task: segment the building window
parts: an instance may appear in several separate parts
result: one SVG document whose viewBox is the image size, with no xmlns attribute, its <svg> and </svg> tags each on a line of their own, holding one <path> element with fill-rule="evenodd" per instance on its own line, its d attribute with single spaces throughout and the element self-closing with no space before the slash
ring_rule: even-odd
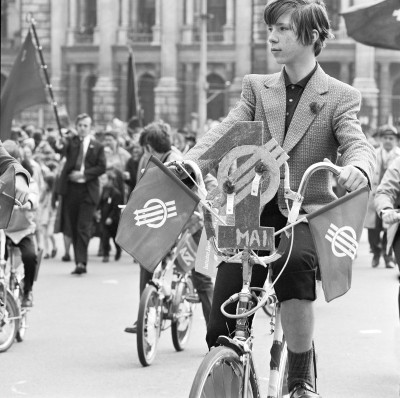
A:
<svg viewBox="0 0 400 398">
<path fill-rule="evenodd" d="M 152 33 L 152 29 L 155 24 L 156 8 L 155 4 L 155 0 L 140 0 L 138 10 L 138 33 L 145 33 L 150 34 Z"/>
<path fill-rule="evenodd" d="M 330 0 L 325 2 L 330 22 L 331 22 L 331 26 L 332 30 L 337 30 L 339 29 L 340 17 L 340 9 L 341 5 L 340 4 L 340 0 Z"/>
<path fill-rule="evenodd" d="M 88 34 L 93 34 L 94 29 L 97 25 L 97 0 L 81 0 L 80 7 L 79 6 L 80 14 L 80 32 Z"/>
<path fill-rule="evenodd" d="M 392 108 L 393 122 L 395 126 L 399 129 L 400 129 L 400 78 L 398 78 L 395 82 L 393 86 L 392 99 Z"/>
<path fill-rule="evenodd" d="M 207 118 L 213 120 L 219 120 L 220 118 L 225 116 L 225 92 L 226 88 L 225 81 L 218 75 L 213 73 L 207 76 L 207 81 L 209 86 L 207 94 L 208 101 L 207 104 Z"/>
<path fill-rule="evenodd" d="M 209 18 L 207 24 L 208 39 L 211 41 L 223 41 L 223 28 L 226 23 L 226 0 L 207 0 L 207 11 Z"/>
<path fill-rule="evenodd" d="M 155 80 L 153 76 L 147 73 L 142 75 L 139 81 L 138 88 L 138 93 L 140 106 L 142 114 L 142 122 L 144 126 L 154 121 L 155 111 L 154 113 L 155 103 L 155 97 L 154 92 L 155 84 Z"/>
</svg>

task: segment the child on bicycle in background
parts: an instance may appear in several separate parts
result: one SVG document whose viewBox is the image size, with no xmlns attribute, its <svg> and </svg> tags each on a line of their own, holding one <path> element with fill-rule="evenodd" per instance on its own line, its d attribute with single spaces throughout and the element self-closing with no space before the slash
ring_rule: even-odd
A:
<svg viewBox="0 0 400 398">
<path fill-rule="evenodd" d="M 263 121 L 263 143 L 274 138 L 289 156 L 292 189 L 297 192 L 302 175 L 309 166 L 326 158 L 335 163 L 339 151 L 343 168 L 338 180 L 349 192 L 369 184 L 375 165 L 375 153 L 361 129 L 357 114 L 360 109 L 361 95 L 356 89 L 327 75 L 316 60 L 328 38 L 332 37 L 328 15 L 323 0 L 274 0 L 267 5 L 264 11 L 264 19 L 269 32 L 268 43 L 272 55 L 283 68 L 279 73 L 264 75 L 248 75 L 243 77 L 241 99 L 221 123 L 207 132 L 183 158 L 196 162 L 204 175 L 217 166 L 219 161 L 230 149 L 218 144 L 237 121 Z M 288 384 L 291 398 L 317 398 L 311 375 L 313 351 L 314 317 L 313 303 L 316 299 L 316 280 L 318 273 L 318 258 L 308 224 L 300 223 L 294 227 L 293 249 L 285 269 L 275 285 L 275 289 L 281 308 L 283 330 L 287 340 L 289 369 Z M 211 315 L 207 330 L 207 342 L 210 348 L 216 345 L 218 336 L 231 334 L 235 327 L 235 320 L 224 317 L 220 310 L 221 304 L 232 295 L 241 284 L 242 278 L 240 264 L 221 263 L 217 271 Z M 328 172 L 314 175 L 308 186 L 308 192 L 300 213 L 311 213 L 336 199 L 332 189 L 332 182 Z M 274 198 L 261 211 L 260 224 L 279 230 L 287 224 L 288 211 L 284 198 L 283 179 Z M 263 287 L 268 271 L 256 264 L 253 268 L 252 286 Z M 286 260 L 286 255 L 272 264 L 272 279 L 276 279 Z M 211 147 L 219 156 L 207 157 L 207 152 Z"/>
<path fill-rule="evenodd" d="M 172 144 L 169 125 L 161 122 L 157 123 L 155 122 L 146 126 L 141 134 L 140 140 L 145 152 L 142 159 L 149 159 L 151 154 L 164 163 L 176 160 L 182 160 L 182 153 L 175 147 Z M 203 313 L 207 324 L 210 316 L 213 291 L 213 283 L 210 277 L 197 272 L 193 269 L 191 273 L 193 284 L 197 292 L 202 305 Z M 152 278 L 152 274 L 140 265 L 140 296 L 147 284 Z M 208 174 L 204 180 L 207 190 L 211 190 L 217 186 L 216 178 Z M 193 226 L 193 232 L 192 237 L 198 245 L 201 233 L 202 230 Z M 125 328 L 125 331 L 129 333 L 137 333 L 136 321 L 133 326 Z"/>
<path fill-rule="evenodd" d="M 30 182 L 28 196 L 26 204 L 22 207 L 15 206 L 7 229 L 4 230 L 7 238 L 11 240 L 12 244 L 19 248 L 21 253 L 21 258 L 24 265 L 24 283 L 22 307 L 33 307 L 33 296 L 32 291 L 36 269 L 38 265 L 38 257 L 34 238 L 34 234 L 36 229 L 35 216 L 35 212 L 39 203 L 39 190 L 37 185 L 32 178 Z M 18 162 L 21 158 L 20 153 L 20 149 L 14 141 L 8 140 L 3 143 L 5 148 Z M 31 175 L 33 170 L 27 170 Z"/>
</svg>

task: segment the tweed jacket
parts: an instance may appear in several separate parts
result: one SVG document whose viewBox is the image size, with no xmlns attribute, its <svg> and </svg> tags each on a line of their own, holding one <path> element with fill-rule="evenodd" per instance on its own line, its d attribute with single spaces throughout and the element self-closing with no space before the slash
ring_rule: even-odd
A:
<svg viewBox="0 0 400 398">
<path fill-rule="evenodd" d="M 360 109 L 361 95 L 356 89 L 329 76 L 319 66 L 306 86 L 296 109 L 285 137 L 286 88 L 282 71 L 272 75 L 246 75 L 243 80 L 241 98 L 221 124 L 210 130 L 185 156 L 185 160 L 193 160 L 198 164 L 204 175 L 218 164 L 218 159 L 198 160 L 211 146 L 215 146 L 218 139 L 228 133 L 231 126 L 240 121 L 263 121 L 263 144 L 274 138 L 290 157 L 288 161 L 290 169 L 290 182 L 292 190 L 297 190 L 304 172 L 309 166 L 326 158 L 335 163 L 339 151 L 342 166 L 351 164 L 363 170 L 371 181 L 376 160 L 374 148 L 368 142 L 361 129 L 357 114 Z M 310 179 L 301 211 L 310 214 L 337 198 L 332 189 L 332 180 L 327 171 L 319 171 Z M 282 179 L 278 191 L 278 204 L 281 212 L 287 217 L 288 213 L 284 199 L 283 183 Z"/>
<path fill-rule="evenodd" d="M 377 214 L 379 214 L 384 209 L 400 209 L 400 157 L 397 157 L 390 165 L 385 173 L 383 178 L 376 191 L 374 202 Z M 387 248 L 389 249 L 392 245 L 396 233 L 399 226 L 399 222 L 389 227 L 387 231 Z"/>
<path fill-rule="evenodd" d="M 97 205 L 100 199 L 100 189 L 99 176 L 106 172 L 106 160 L 103 145 L 91 137 L 90 143 L 85 156 L 84 163 L 84 174 L 89 195 L 92 202 Z M 58 184 L 59 195 L 68 195 L 68 177 L 70 173 L 74 168 L 79 154 L 79 149 L 80 143 L 76 136 L 68 139 L 64 144 L 62 151 L 66 158 L 66 162 L 61 172 Z"/>
</svg>

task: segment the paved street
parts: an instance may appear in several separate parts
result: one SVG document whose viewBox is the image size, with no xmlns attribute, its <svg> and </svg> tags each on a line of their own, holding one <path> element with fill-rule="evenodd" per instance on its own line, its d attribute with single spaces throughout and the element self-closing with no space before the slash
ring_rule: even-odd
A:
<svg viewBox="0 0 400 398">
<path fill-rule="evenodd" d="M 136 350 L 136 337 L 123 332 L 123 328 L 135 320 L 138 304 L 139 269 L 126 253 L 118 263 L 103 264 L 100 257 L 95 256 L 99 242 L 96 238 L 91 242 L 88 275 L 81 277 L 71 277 L 72 263 L 62 263 L 59 254 L 55 260 L 43 260 L 38 282 L 35 287 L 35 305 L 29 316 L 29 328 L 24 343 L 15 343 L 8 352 L 0 355 L 0 396 L 5 398 L 22 396 L 46 398 L 129 397 L 145 398 L 168 397 L 187 398 L 195 372 L 207 350 L 204 340 L 205 327 L 200 306 L 196 310 L 193 331 L 186 350 L 180 353 L 174 351 L 169 329 L 161 337 L 158 356 L 151 367 L 143 368 L 139 362 Z M 353 270 L 353 284 L 351 292 L 327 305 L 321 297 L 317 304 L 316 345 L 319 355 L 319 388 L 324 398 L 399 398 L 400 360 L 399 327 L 397 307 L 397 272 L 382 267 L 372 270 L 365 236 L 363 236 L 360 251 Z M 267 382 L 268 350 L 271 342 L 268 319 L 261 311 L 255 321 L 256 335 L 257 365 L 263 389 Z"/>
</svg>

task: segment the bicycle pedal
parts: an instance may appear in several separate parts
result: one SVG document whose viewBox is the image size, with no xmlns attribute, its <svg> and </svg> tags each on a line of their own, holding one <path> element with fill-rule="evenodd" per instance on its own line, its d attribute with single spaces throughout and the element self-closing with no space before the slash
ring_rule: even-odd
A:
<svg viewBox="0 0 400 398">
<path fill-rule="evenodd" d="M 196 294 L 189 294 L 185 296 L 185 300 L 190 303 L 195 304 L 200 303 L 200 299 L 198 295 Z"/>
</svg>

